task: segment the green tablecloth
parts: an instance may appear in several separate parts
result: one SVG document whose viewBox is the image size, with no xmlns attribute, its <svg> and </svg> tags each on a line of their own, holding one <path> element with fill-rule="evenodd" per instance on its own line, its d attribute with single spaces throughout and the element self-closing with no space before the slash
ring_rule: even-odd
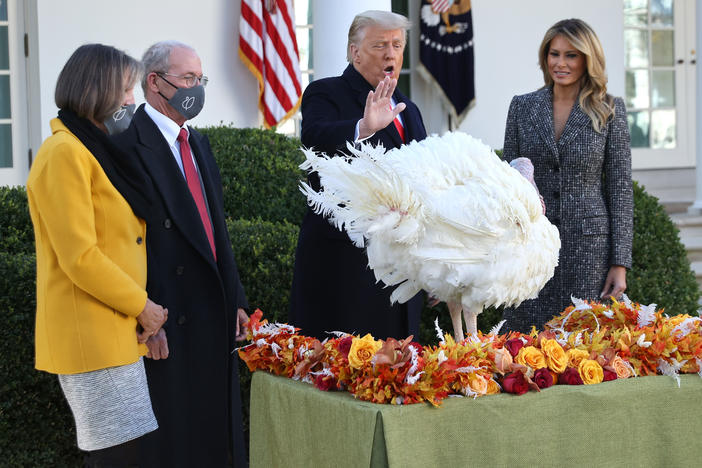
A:
<svg viewBox="0 0 702 468">
<path fill-rule="evenodd" d="M 426 404 L 399 406 L 374 404 L 356 400 L 346 392 L 322 392 L 307 384 L 257 371 L 253 376 L 251 391 L 250 458 L 252 467 L 370 467 L 535 466 L 609 466 L 625 467 L 702 466 L 702 379 L 696 375 L 682 376 L 680 389 L 673 378 L 662 376 L 613 381 L 589 386 L 556 385 L 539 393 L 533 391 L 521 396 L 502 394 L 477 398 L 448 398 L 439 409 Z"/>
</svg>

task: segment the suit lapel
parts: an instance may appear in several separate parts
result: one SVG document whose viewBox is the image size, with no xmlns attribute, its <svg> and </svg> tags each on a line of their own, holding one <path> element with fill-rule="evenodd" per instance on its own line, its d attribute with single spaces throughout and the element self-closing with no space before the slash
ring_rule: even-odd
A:
<svg viewBox="0 0 702 468">
<path fill-rule="evenodd" d="M 557 145 L 559 149 L 561 148 L 565 148 L 567 144 L 575 138 L 576 138 L 579 133 L 590 124 L 591 120 L 584 112 L 579 105 L 579 100 L 576 99 L 563 131 Z"/>
<path fill-rule="evenodd" d="M 554 133 L 552 97 L 550 88 L 545 88 L 536 94 L 535 101 L 529 110 L 529 116 L 532 124 L 543 141 L 554 157 L 558 158 L 558 150 L 556 145 Z"/>
<path fill-rule="evenodd" d="M 214 260 L 197 208 L 191 195 L 186 182 L 174 158 L 170 148 L 156 125 L 141 107 L 134 116 L 134 124 L 138 134 L 137 151 L 158 190 L 161 194 L 169 214 L 173 222 L 197 251 L 214 265 Z"/>
</svg>

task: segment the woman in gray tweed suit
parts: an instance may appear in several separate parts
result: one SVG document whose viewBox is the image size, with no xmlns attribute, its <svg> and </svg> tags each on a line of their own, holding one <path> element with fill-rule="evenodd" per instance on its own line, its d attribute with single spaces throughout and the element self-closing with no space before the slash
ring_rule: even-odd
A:
<svg viewBox="0 0 702 468">
<path fill-rule="evenodd" d="M 534 165 L 536 183 L 545 201 L 547 218 L 559 228 L 562 243 L 558 265 L 553 276 L 536 299 L 526 301 L 518 308 L 504 310 L 508 329 L 528 332 L 533 324 L 538 330 L 554 315 L 559 313 L 571 303 L 571 296 L 584 299 L 619 297 L 626 288 L 626 269 L 631 267 L 633 220 L 633 202 L 630 142 L 625 106 L 621 98 L 614 98 L 607 94 L 604 54 L 596 34 L 586 23 L 577 19 L 559 21 L 547 31 L 539 50 L 539 61 L 546 85 L 540 90 L 513 98 L 508 113 L 504 145 L 504 156 L 507 162 L 519 157 L 528 157 Z"/>
</svg>

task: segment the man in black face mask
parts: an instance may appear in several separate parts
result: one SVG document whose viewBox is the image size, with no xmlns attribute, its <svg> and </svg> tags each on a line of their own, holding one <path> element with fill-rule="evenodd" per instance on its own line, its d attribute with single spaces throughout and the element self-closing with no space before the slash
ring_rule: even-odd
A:
<svg viewBox="0 0 702 468">
<path fill-rule="evenodd" d="M 243 338 L 247 304 L 232 251 L 225 222 L 220 176 L 207 139 L 185 123 L 199 113 L 204 104 L 204 87 L 208 80 L 203 74 L 200 59 L 194 50 L 185 44 L 170 41 L 155 44 L 146 51 L 142 60 L 145 68 L 142 85 L 147 103 L 137 110 L 128 129 L 115 137 L 115 141 L 126 150 L 138 156 L 158 196 L 147 219 L 148 293 L 153 300 L 169 309 L 169 317 L 161 331 L 147 341 L 149 353 L 145 362 L 153 409 L 160 427 L 140 443 L 142 466 L 223 466 L 227 464 L 230 450 L 236 466 L 246 464 L 246 457 L 242 430 L 238 372 L 234 340 Z"/>
</svg>

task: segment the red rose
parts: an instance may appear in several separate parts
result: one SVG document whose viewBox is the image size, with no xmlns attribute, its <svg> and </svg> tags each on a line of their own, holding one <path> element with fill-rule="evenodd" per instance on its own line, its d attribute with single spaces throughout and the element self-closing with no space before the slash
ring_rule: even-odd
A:
<svg viewBox="0 0 702 468">
<path fill-rule="evenodd" d="M 332 376 L 323 375 L 319 374 L 316 378 L 314 383 L 315 387 L 323 391 L 328 391 L 333 388 L 336 388 L 336 379 Z"/>
<path fill-rule="evenodd" d="M 348 336 L 338 341 L 337 348 L 340 353 L 341 353 L 346 357 L 348 357 L 348 354 L 350 350 L 353 338 L 353 336 Z"/>
<path fill-rule="evenodd" d="M 559 382 L 564 384 L 571 385 L 583 385 L 583 382 L 577 369 L 572 367 L 567 369 L 559 376 Z"/>
<path fill-rule="evenodd" d="M 537 384 L 537 386 L 541 389 L 547 388 L 553 385 L 554 381 L 551 372 L 546 368 L 541 368 L 536 370 L 533 377 L 533 381 Z"/>
<path fill-rule="evenodd" d="M 518 395 L 521 395 L 527 392 L 529 388 L 529 385 L 524 377 L 522 373 L 517 371 L 512 373 L 505 376 L 502 383 L 503 387 L 506 392 L 511 393 Z"/>
<path fill-rule="evenodd" d="M 617 379 L 617 375 L 616 372 L 610 370 L 604 369 L 603 374 L 604 372 L 604 376 L 603 381 L 608 381 L 615 380 Z"/>
<path fill-rule="evenodd" d="M 524 342 L 520 339 L 518 338 L 514 338 L 516 339 L 511 339 L 506 341 L 504 347 L 508 349 L 508 350 L 512 356 L 512 357 L 516 357 L 519 352 L 520 349 L 524 346 Z"/>
</svg>

